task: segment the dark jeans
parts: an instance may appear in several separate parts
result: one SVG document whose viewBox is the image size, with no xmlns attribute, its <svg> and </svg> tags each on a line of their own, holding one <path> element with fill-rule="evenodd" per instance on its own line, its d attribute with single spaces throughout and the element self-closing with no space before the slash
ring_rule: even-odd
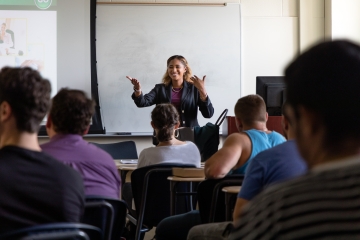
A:
<svg viewBox="0 0 360 240">
<path fill-rule="evenodd" d="M 161 221 L 156 228 L 156 239 L 159 240 L 186 240 L 188 233 L 192 227 L 201 224 L 201 220 L 200 216 L 199 211 L 195 210 L 186 213 L 172 216 L 166 218 Z"/>
</svg>

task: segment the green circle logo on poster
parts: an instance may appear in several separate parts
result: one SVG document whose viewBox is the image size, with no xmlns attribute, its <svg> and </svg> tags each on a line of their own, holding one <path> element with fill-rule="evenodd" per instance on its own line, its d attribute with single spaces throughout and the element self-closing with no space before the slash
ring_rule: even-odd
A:
<svg viewBox="0 0 360 240">
<path fill-rule="evenodd" d="M 34 0 L 36 5 L 39 9 L 46 9 L 50 7 L 52 2 L 52 0 Z"/>
</svg>

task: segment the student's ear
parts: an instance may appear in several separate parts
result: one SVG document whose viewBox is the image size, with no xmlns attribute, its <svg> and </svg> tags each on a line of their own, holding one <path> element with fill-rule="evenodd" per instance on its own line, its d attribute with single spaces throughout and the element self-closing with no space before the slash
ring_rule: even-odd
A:
<svg viewBox="0 0 360 240">
<path fill-rule="evenodd" d="M 281 123 L 282 129 L 286 139 L 288 139 L 289 123 L 289 122 L 285 116 L 283 115 L 282 114 Z"/>
<path fill-rule="evenodd" d="M 174 126 L 174 130 L 178 129 L 180 126 L 180 122 L 177 122 Z"/>
<path fill-rule="evenodd" d="M 302 106 L 300 106 L 299 109 L 299 114 L 301 117 L 301 121 L 300 119 L 301 126 L 299 126 L 305 133 L 308 137 L 311 137 L 317 134 L 321 131 L 323 130 L 323 123 L 321 119 L 316 112 L 308 109 Z"/>
<path fill-rule="evenodd" d="M 243 126 L 242 122 L 239 118 L 235 117 L 235 123 L 237 128 L 239 132 L 241 132 L 243 128 Z"/>
<path fill-rule="evenodd" d="M 155 127 L 152 121 L 150 123 L 153 129 L 155 129 Z"/>
<path fill-rule="evenodd" d="M 9 119 L 12 114 L 12 110 L 11 107 L 7 101 L 3 101 L 0 105 L 0 119 L 2 122 L 7 120 L 8 119 Z"/>
<path fill-rule="evenodd" d="M 267 123 L 268 120 L 268 113 L 266 111 L 266 116 L 265 117 Z"/>
<path fill-rule="evenodd" d="M 88 134 L 90 128 L 90 124 L 86 129 L 83 134 L 84 135 Z"/>
<path fill-rule="evenodd" d="M 52 126 L 52 120 L 50 116 L 50 114 L 47 119 L 46 126 L 47 129 L 50 129 Z"/>
</svg>

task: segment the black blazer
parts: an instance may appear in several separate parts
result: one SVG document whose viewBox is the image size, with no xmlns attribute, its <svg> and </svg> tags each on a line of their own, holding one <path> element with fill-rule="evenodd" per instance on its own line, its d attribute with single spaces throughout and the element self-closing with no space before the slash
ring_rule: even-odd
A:
<svg viewBox="0 0 360 240">
<path fill-rule="evenodd" d="M 204 118 L 211 118 L 213 115 L 214 109 L 208 95 L 206 101 L 203 101 L 200 99 L 200 95 L 196 87 L 189 83 L 184 80 L 181 101 L 180 119 L 182 127 L 192 127 L 199 126 L 197 118 L 198 107 Z M 154 88 L 148 93 L 144 95 L 142 93 L 139 97 L 135 97 L 134 93 L 132 94 L 132 98 L 137 106 L 138 107 L 145 107 L 150 106 L 156 104 L 167 103 L 171 103 L 171 96 L 172 84 L 167 85 L 163 84 L 156 84 Z"/>
</svg>

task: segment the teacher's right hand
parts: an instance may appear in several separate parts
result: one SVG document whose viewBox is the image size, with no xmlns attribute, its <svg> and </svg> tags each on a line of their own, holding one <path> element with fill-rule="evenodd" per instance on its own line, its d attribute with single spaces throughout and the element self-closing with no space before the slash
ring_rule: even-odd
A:
<svg viewBox="0 0 360 240">
<path fill-rule="evenodd" d="M 128 78 L 130 80 L 134 87 L 135 96 L 137 97 L 141 95 L 141 85 L 139 81 L 135 78 L 129 77 L 131 76 L 126 76 L 126 78 Z"/>
</svg>

